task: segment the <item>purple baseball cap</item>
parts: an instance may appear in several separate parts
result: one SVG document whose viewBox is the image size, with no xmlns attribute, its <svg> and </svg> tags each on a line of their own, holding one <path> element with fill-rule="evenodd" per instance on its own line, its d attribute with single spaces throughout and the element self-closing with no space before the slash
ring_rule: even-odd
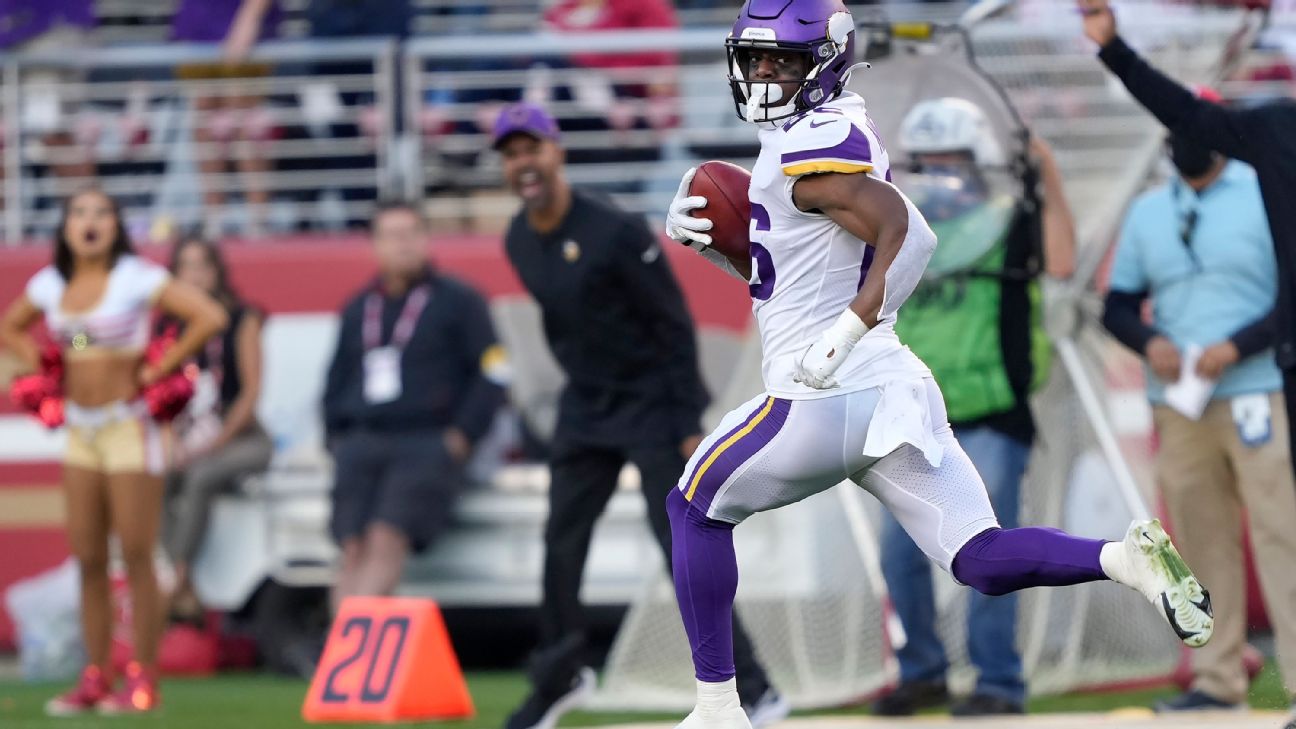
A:
<svg viewBox="0 0 1296 729">
<path fill-rule="evenodd" d="M 560 135 L 558 126 L 554 118 L 540 105 L 527 102 L 518 102 L 505 107 L 500 113 L 495 123 L 492 136 L 492 147 L 498 149 L 501 143 L 509 136 L 516 133 L 521 133 L 543 140 L 558 141 Z"/>
</svg>

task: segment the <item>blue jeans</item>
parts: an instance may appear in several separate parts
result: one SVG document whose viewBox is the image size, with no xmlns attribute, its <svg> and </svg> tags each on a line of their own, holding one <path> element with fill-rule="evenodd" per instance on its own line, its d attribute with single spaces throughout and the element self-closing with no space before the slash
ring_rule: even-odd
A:
<svg viewBox="0 0 1296 729">
<path fill-rule="evenodd" d="M 891 598 L 908 636 L 907 645 L 898 652 L 902 682 L 944 680 L 949 663 L 935 626 L 936 612 L 930 562 L 889 513 L 884 518 L 882 541 L 882 565 Z M 1016 595 L 991 597 L 969 590 L 967 635 L 969 659 L 979 672 L 975 693 L 1022 703 L 1026 699 L 1021 659 L 1016 646 Z M 1031 448 L 1019 441 L 990 428 L 980 427 L 967 429 L 955 428 L 955 435 L 983 479 L 1002 528 L 1015 528 L 1018 524 L 1020 486 Z"/>
</svg>

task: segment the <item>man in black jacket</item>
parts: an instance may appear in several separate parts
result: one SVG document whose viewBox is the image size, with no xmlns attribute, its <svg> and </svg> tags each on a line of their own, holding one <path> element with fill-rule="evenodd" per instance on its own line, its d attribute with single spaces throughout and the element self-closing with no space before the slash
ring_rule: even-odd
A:
<svg viewBox="0 0 1296 729">
<path fill-rule="evenodd" d="M 336 350 L 329 368 L 323 402 L 328 442 L 336 464 L 331 532 L 341 547 L 341 569 L 333 592 L 334 609 L 345 596 L 392 594 L 409 553 L 428 546 L 449 521 L 471 445 L 487 431 L 503 398 L 504 354 L 496 340 L 485 300 L 468 285 L 436 273 L 426 258 L 427 227 L 420 213 L 410 203 L 381 204 L 370 223 L 380 275 L 343 308 Z"/>
<path fill-rule="evenodd" d="M 506 232 L 506 252 L 523 283 L 540 305 L 548 344 L 568 377 L 552 446 L 549 520 L 546 526 L 541 645 L 532 662 L 532 696 L 507 720 L 506 729 L 552 726 L 561 714 L 577 705 L 593 686 L 593 672 L 585 666 L 580 585 L 593 527 L 615 490 L 619 471 L 628 460 L 638 467 L 652 530 L 670 565 L 670 528 L 664 503 L 701 438 L 701 416 L 709 399 L 699 372 L 693 325 L 660 244 L 641 216 L 623 211 L 605 196 L 569 187 L 563 172 L 564 153 L 558 142 L 558 126 L 544 109 L 527 103 L 504 108 L 494 129 L 494 146 L 502 154 L 505 180 L 524 204 Z M 736 625 L 734 642 L 740 697 L 755 727 L 786 716 L 788 704 L 771 688 L 746 635 Z"/>
<path fill-rule="evenodd" d="M 1079 0 L 1086 35 L 1100 46 L 1099 59 L 1122 81 L 1130 93 L 1178 138 L 1190 141 L 1251 165 L 1256 170 L 1273 239 L 1278 267 L 1278 292 L 1272 325 L 1276 360 L 1283 373 L 1285 404 L 1289 421 L 1296 417 L 1296 205 L 1291 204 L 1296 197 L 1296 100 L 1288 98 L 1277 99 L 1246 109 L 1230 109 L 1196 96 L 1193 92 L 1162 74 L 1135 53 L 1117 33 L 1116 20 L 1107 0 Z M 1291 430 L 1292 452 L 1296 452 L 1296 429 Z"/>
</svg>

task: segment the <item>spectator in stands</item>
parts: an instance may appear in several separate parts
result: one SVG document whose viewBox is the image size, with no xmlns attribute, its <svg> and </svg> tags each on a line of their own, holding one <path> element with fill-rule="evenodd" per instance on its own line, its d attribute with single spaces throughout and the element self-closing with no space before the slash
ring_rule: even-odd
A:
<svg viewBox="0 0 1296 729">
<path fill-rule="evenodd" d="M 264 313 L 243 301 L 230 283 L 225 262 L 217 246 L 199 238 L 187 238 L 174 247 L 170 266 L 173 277 L 207 293 L 225 309 L 229 324 L 222 336 L 211 338 L 198 355 L 199 385 L 187 412 L 174 423 L 175 445 L 167 481 L 167 518 L 164 522 L 164 542 L 176 572 L 176 587 L 171 599 L 172 619 L 192 621 L 201 619 L 202 611 L 191 581 L 191 568 L 203 538 L 213 502 L 219 494 L 236 487 L 242 478 L 264 470 L 270 462 L 274 444 L 255 416 L 262 378 L 261 338 Z"/>
<path fill-rule="evenodd" d="M 265 176 L 272 166 L 264 144 L 274 133 L 273 119 L 262 107 L 262 95 L 245 91 L 246 80 L 268 77 L 272 68 L 267 64 L 248 61 L 256 42 L 276 37 L 282 13 L 277 0 L 181 0 L 173 18 L 171 35 L 174 40 L 222 44 L 222 59 L 219 63 L 185 65 L 176 70 L 180 79 L 206 82 L 193 90 L 194 130 L 200 169 L 206 176 L 224 176 L 230 160 L 243 176 L 244 198 L 249 207 L 249 232 L 258 233 L 270 195 Z M 222 215 L 227 193 L 220 180 L 209 180 L 203 197 L 207 208 L 207 231 L 213 239 L 222 233 Z M 213 91 L 211 84 L 223 80 L 228 83 Z"/>
<path fill-rule="evenodd" d="M 709 400 L 698 366 L 694 329 L 682 295 L 657 239 L 641 216 L 623 211 L 603 196 L 571 188 L 565 177 L 557 123 L 542 107 L 521 103 L 504 108 L 493 130 L 493 145 L 502 154 L 505 180 L 524 204 L 505 234 L 506 253 L 523 283 L 539 303 L 550 348 L 568 377 L 551 446 L 549 512 L 545 535 L 541 644 L 533 659 L 531 696 L 508 718 L 506 729 L 547 727 L 582 701 L 593 687 L 593 671 L 585 666 L 584 625 L 579 593 L 593 528 L 616 488 L 620 471 L 627 461 L 637 465 L 651 528 L 670 565 L 671 535 L 665 501 L 701 439 L 701 415 Z M 788 705 L 771 685 L 735 617 L 734 649 L 739 695 L 754 727 L 786 717 Z"/>
<path fill-rule="evenodd" d="M 1017 527 L 1021 485 L 1035 433 L 1028 396 L 1047 379 L 1050 345 L 1042 328 L 1038 275 L 1042 272 L 1061 279 L 1071 275 L 1075 262 L 1075 226 L 1063 192 L 1062 178 L 1048 145 L 1036 136 L 1031 139 L 1032 172 L 1017 189 L 994 188 L 991 180 L 1004 180 L 1008 162 L 983 110 L 965 99 L 947 97 L 920 102 L 906 115 L 899 134 L 899 146 L 912 162 L 914 173 L 902 183 L 942 241 L 923 281 L 907 303 L 897 324 L 897 334 L 928 366 L 944 394 L 951 424 L 959 441 L 984 480 L 996 514 L 1005 528 Z M 894 717 L 948 702 L 946 674 L 950 665 L 935 624 L 936 612 L 930 563 L 894 518 L 887 515 L 883 529 L 882 564 L 892 599 L 909 639 L 898 653 L 901 675 L 899 687 L 875 704 L 875 713 Z M 972 695 L 952 707 L 955 716 L 1023 714 L 1027 688 L 1016 643 L 1016 595 L 992 597 L 968 590 L 967 651 L 979 675 Z"/>
<path fill-rule="evenodd" d="M 341 107 L 353 113 L 342 115 L 330 110 L 326 119 L 313 119 L 309 106 L 305 109 L 307 125 L 306 132 L 312 136 L 345 139 L 367 138 L 371 143 L 368 148 L 346 156 L 331 155 L 320 160 L 294 160 L 286 162 L 285 167 L 290 169 L 371 170 L 377 168 L 380 145 L 393 142 L 383 134 L 388 127 L 399 134 L 404 126 L 405 93 L 396 93 L 386 108 L 378 103 L 373 90 L 340 90 L 328 76 L 376 77 L 381 71 L 372 60 L 319 61 L 312 64 L 312 73 L 319 77 L 318 86 L 330 85 Z M 305 10 L 312 38 L 406 38 L 410 33 L 414 15 L 411 0 L 310 0 Z M 347 208 L 360 211 L 358 216 L 348 213 L 341 221 L 316 221 L 341 223 L 349 227 L 364 224 L 363 211 L 377 198 L 377 181 L 375 187 L 367 189 L 350 184 L 334 186 L 323 185 L 317 193 L 323 199 L 333 198 L 348 204 Z M 402 89 L 403 64 L 394 64 L 389 71 L 394 74 L 393 88 Z"/>
<path fill-rule="evenodd" d="M 403 38 L 409 35 L 414 14 L 411 0 L 309 0 L 306 9 L 306 17 L 310 24 L 312 37 L 322 38 L 355 37 L 390 37 Z"/>
<path fill-rule="evenodd" d="M 551 90 L 575 103 L 576 113 L 561 120 L 565 131 L 596 131 L 665 130 L 678 125 L 679 117 L 675 72 L 679 56 L 671 51 L 609 53 L 572 53 L 567 60 L 571 65 L 585 71 L 574 76 L 560 89 Z M 679 28 L 679 23 L 670 0 L 560 0 L 543 14 L 545 28 L 557 32 L 593 32 Z M 599 146 L 596 150 L 571 150 L 571 161 L 617 163 L 653 161 L 660 157 L 660 140 L 637 142 L 628 138 Z M 549 89 L 528 89 L 528 100 L 549 98 Z"/>
<path fill-rule="evenodd" d="M 1289 463 L 1288 424 L 1281 397 L 1282 376 L 1274 358 L 1274 315 L 1277 274 L 1273 244 L 1255 171 L 1208 149 L 1194 137 L 1171 134 L 1167 148 L 1180 176 L 1138 197 L 1129 211 L 1116 249 L 1103 321 L 1112 334 L 1147 361 L 1147 388 L 1159 441 L 1157 480 L 1185 560 L 1211 588 L 1216 630 L 1211 642 L 1192 653 L 1194 681 L 1190 691 L 1157 706 L 1158 711 L 1245 708 L 1249 680 L 1242 660 L 1246 634 L 1246 593 L 1241 526 L 1245 509 L 1265 601 L 1277 640 L 1279 662 L 1289 691 L 1296 689 L 1296 492 Z M 1165 388 L 1193 375 L 1215 382 L 1209 401 L 1197 412 L 1190 403 L 1170 406 Z M 1151 326 L 1140 315 L 1145 299 L 1151 299 Z"/>
<path fill-rule="evenodd" d="M 36 68 L 26 70 L 23 81 L 25 112 L 21 115 L 20 126 L 24 132 L 34 133 L 41 143 L 45 156 L 58 157 L 47 164 L 50 171 L 76 189 L 95 177 L 96 169 L 88 143 L 68 112 L 74 111 L 69 103 L 77 94 L 66 86 L 82 81 L 82 75 L 74 71 Z M 0 53 L 63 51 L 88 45 L 88 31 L 95 26 L 93 0 L 8 0 L 0 3 Z M 0 195 L 0 210 L 5 206 L 4 197 Z M 0 185 L 6 172 L 0 168 Z"/>
<path fill-rule="evenodd" d="M 166 270 L 135 255 L 116 202 L 93 189 L 67 199 L 55 244 L 54 262 L 37 273 L 0 321 L 0 340 L 33 370 L 41 367 L 39 346 L 29 331 L 42 316 L 61 351 L 63 370 L 60 383 L 68 428 L 63 473 L 69 543 L 79 565 L 82 633 L 89 662 L 75 688 L 48 703 L 45 710 L 55 716 L 90 712 L 131 714 L 155 710 L 160 704 L 156 671 L 162 607 L 153 562 L 163 497 L 164 438 L 140 392 L 176 370 L 227 324 L 219 305 L 201 291 L 170 278 Z M 109 536 L 116 536 L 130 589 L 134 659 L 127 665 L 122 688 L 116 692 L 110 656 L 113 614 L 109 575 Z M 143 360 L 154 308 L 185 323 L 182 335 L 152 364 Z"/>
<path fill-rule="evenodd" d="M 343 308 L 337 345 L 328 372 L 323 402 L 328 444 L 336 465 L 331 530 L 342 551 L 340 572 L 333 593 L 335 607 L 348 595 L 390 595 L 396 587 L 408 554 L 428 546 L 449 522 L 460 489 L 463 468 L 476 441 L 486 433 L 502 400 L 506 363 L 503 350 L 497 344 L 486 302 L 470 286 L 436 272 L 427 259 L 427 223 L 413 203 L 380 204 L 371 225 L 379 276 Z"/>
</svg>

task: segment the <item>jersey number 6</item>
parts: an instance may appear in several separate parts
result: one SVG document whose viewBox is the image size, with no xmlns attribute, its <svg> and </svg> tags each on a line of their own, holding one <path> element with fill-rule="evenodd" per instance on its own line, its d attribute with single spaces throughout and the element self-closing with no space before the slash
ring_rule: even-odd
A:
<svg viewBox="0 0 1296 729">
<path fill-rule="evenodd" d="M 773 294 L 776 278 L 773 260 L 769 250 L 762 245 L 765 236 L 771 229 L 770 218 L 766 209 L 754 201 L 751 205 L 751 234 L 750 251 L 752 259 L 752 278 L 749 282 L 749 293 L 753 299 L 761 301 L 768 300 Z"/>
</svg>

